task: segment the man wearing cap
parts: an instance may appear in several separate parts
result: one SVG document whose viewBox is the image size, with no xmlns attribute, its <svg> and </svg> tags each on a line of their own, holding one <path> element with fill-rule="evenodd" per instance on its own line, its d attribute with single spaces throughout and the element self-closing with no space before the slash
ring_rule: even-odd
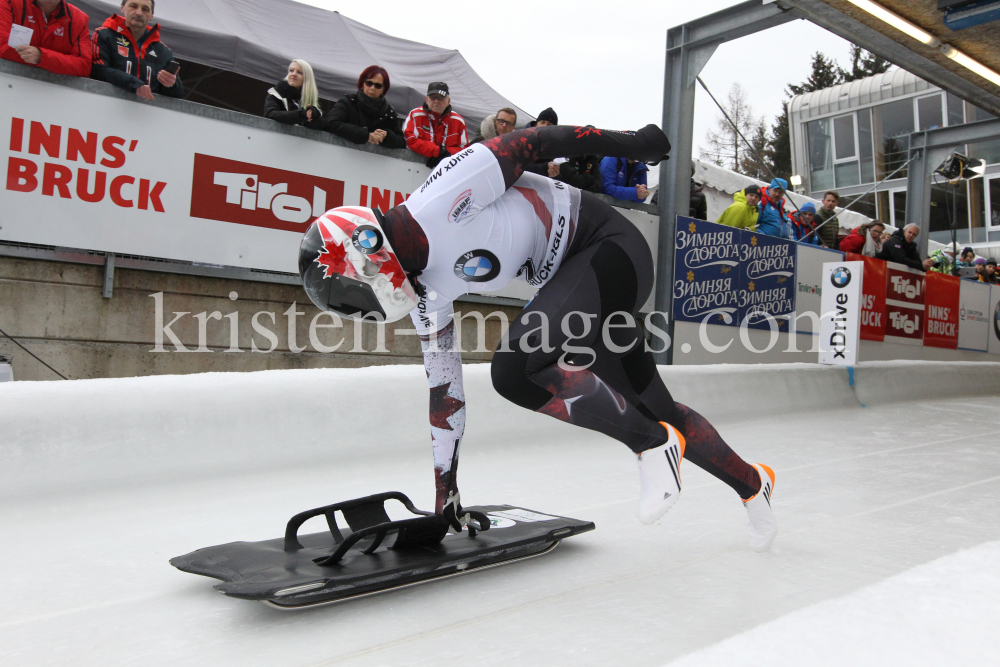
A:
<svg viewBox="0 0 1000 667">
<path fill-rule="evenodd" d="M 787 183 L 784 179 L 774 178 L 762 196 L 759 206 L 758 229 L 759 233 L 778 237 L 792 241 L 796 240 L 792 222 L 784 209 L 784 195 L 787 189 Z"/>
<path fill-rule="evenodd" d="M 815 219 L 816 211 L 815 205 L 811 202 L 806 202 L 801 207 L 798 212 L 792 213 L 790 217 L 793 224 L 793 230 L 796 240 L 801 243 L 819 246 L 824 246 L 823 242 L 816 231 L 817 227 L 817 223 Z"/>
<path fill-rule="evenodd" d="M 433 168 L 443 159 L 460 151 L 469 144 L 465 120 L 458 114 L 452 110 L 448 85 L 442 82 L 434 82 L 429 85 L 423 106 L 412 110 L 407 116 L 404 126 L 404 132 L 407 148 L 427 158 L 427 166 Z"/>
<path fill-rule="evenodd" d="M 758 207 L 761 197 L 761 188 L 754 183 L 733 194 L 734 203 L 724 210 L 718 219 L 716 223 L 743 229 L 753 229 L 756 225 L 758 217 Z"/>
</svg>

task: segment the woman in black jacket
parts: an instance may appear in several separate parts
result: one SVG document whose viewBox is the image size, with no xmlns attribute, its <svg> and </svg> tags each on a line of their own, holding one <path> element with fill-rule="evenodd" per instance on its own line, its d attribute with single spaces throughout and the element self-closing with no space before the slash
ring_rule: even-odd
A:
<svg viewBox="0 0 1000 667">
<path fill-rule="evenodd" d="M 264 109 L 264 117 L 286 124 L 303 125 L 307 127 L 320 128 L 322 114 L 319 108 L 318 92 L 313 71 L 308 62 L 296 59 L 289 64 L 287 76 L 268 91 Z"/>
<path fill-rule="evenodd" d="M 358 92 L 346 95 L 337 102 L 324 124 L 324 129 L 340 137 L 357 144 L 369 143 L 380 145 L 387 148 L 401 149 L 406 147 L 405 139 L 401 130 L 398 117 L 385 98 L 390 86 L 389 75 L 385 69 L 374 64 L 364 70 L 358 80 Z"/>
</svg>

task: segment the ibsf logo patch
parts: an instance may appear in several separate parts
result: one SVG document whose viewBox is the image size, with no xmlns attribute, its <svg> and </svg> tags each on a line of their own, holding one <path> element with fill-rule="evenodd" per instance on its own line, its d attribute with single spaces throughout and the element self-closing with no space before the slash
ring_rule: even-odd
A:
<svg viewBox="0 0 1000 667">
<path fill-rule="evenodd" d="M 354 231 L 352 235 L 352 242 L 355 248 L 360 252 L 365 255 L 377 253 L 384 245 L 383 235 L 376 227 L 369 225 L 360 225 Z"/>
<path fill-rule="evenodd" d="M 471 189 L 469 189 L 460 194 L 451 207 L 448 218 L 449 222 L 454 223 L 459 223 L 467 217 L 471 210 L 474 202 Z"/>
<path fill-rule="evenodd" d="M 850 282 L 852 277 L 849 269 L 845 267 L 839 267 L 833 271 L 831 275 L 831 283 L 838 288 L 845 288 Z"/>
<path fill-rule="evenodd" d="M 469 282 L 486 282 L 498 277 L 500 270 L 500 263 L 496 255 L 486 249 L 477 249 L 463 254 L 456 261 L 453 268 L 455 275 L 462 280 Z"/>
</svg>

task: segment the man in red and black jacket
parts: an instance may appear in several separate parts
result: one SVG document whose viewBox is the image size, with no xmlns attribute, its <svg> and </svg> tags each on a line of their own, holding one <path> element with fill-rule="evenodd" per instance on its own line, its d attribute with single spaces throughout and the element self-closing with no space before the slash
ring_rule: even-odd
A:
<svg viewBox="0 0 1000 667">
<path fill-rule="evenodd" d="M 408 115 L 404 124 L 404 134 L 407 146 L 411 150 L 428 158 L 426 165 L 433 168 L 443 159 L 458 152 L 467 146 L 469 142 L 465 120 L 451 108 L 448 85 L 442 82 L 434 82 L 429 85 L 424 105 L 420 108 L 413 109 Z"/>
<path fill-rule="evenodd" d="M 37 66 L 54 73 L 76 76 L 88 76 L 91 69 L 91 49 L 89 43 L 88 15 L 75 7 L 61 0 L 0 0 L 0 58 Z M 29 43 L 14 47 L 9 46 L 11 30 L 14 25 L 32 30 Z"/>
<path fill-rule="evenodd" d="M 107 82 L 134 93 L 143 99 L 152 100 L 155 92 L 177 98 L 183 96 L 183 86 L 176 73 L 179 67 L 174 61 L 174 72 L 169 71 L 173 56 L 172 52 L 160 39 L 160 25 L 150 28 L 156 0 L 123 0 L 121 4 L 123 16 L 114 15 L 107 19 L 102 26 L 95 31 L 93 37 L 93 78 Z"/>
</svg>

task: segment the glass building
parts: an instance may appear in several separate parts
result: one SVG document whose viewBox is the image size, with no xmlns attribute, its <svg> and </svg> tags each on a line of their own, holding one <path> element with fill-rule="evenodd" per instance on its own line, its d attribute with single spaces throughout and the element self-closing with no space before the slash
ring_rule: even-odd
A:
<svg viewBox="0 0 1000 667">
<path fill-rule="evenodd" d="M 990 114 L 896 67 L 883 74 L 793 97 L 789 102 L 793 172 L 801 176 L 805 193 L 820 200 L 826 190 L 837 190 L 843 205 L 882 181 L 875 190 L 850 208 L 900 228 L 905 222 L 907 167 L 910 133 L 993 118 Z M 951 243 L 950 221 L 957 219 L 957 240 L 960 245 L 971 245 L 985 255 L 989 244 L 1000 248 L 1000 139 L 965 146 L 965 154 L 987 161 L 986 177 L 950 185 L 937 176 L 931 192 L 930 239 L 943 243 Z"/>
</svg>

